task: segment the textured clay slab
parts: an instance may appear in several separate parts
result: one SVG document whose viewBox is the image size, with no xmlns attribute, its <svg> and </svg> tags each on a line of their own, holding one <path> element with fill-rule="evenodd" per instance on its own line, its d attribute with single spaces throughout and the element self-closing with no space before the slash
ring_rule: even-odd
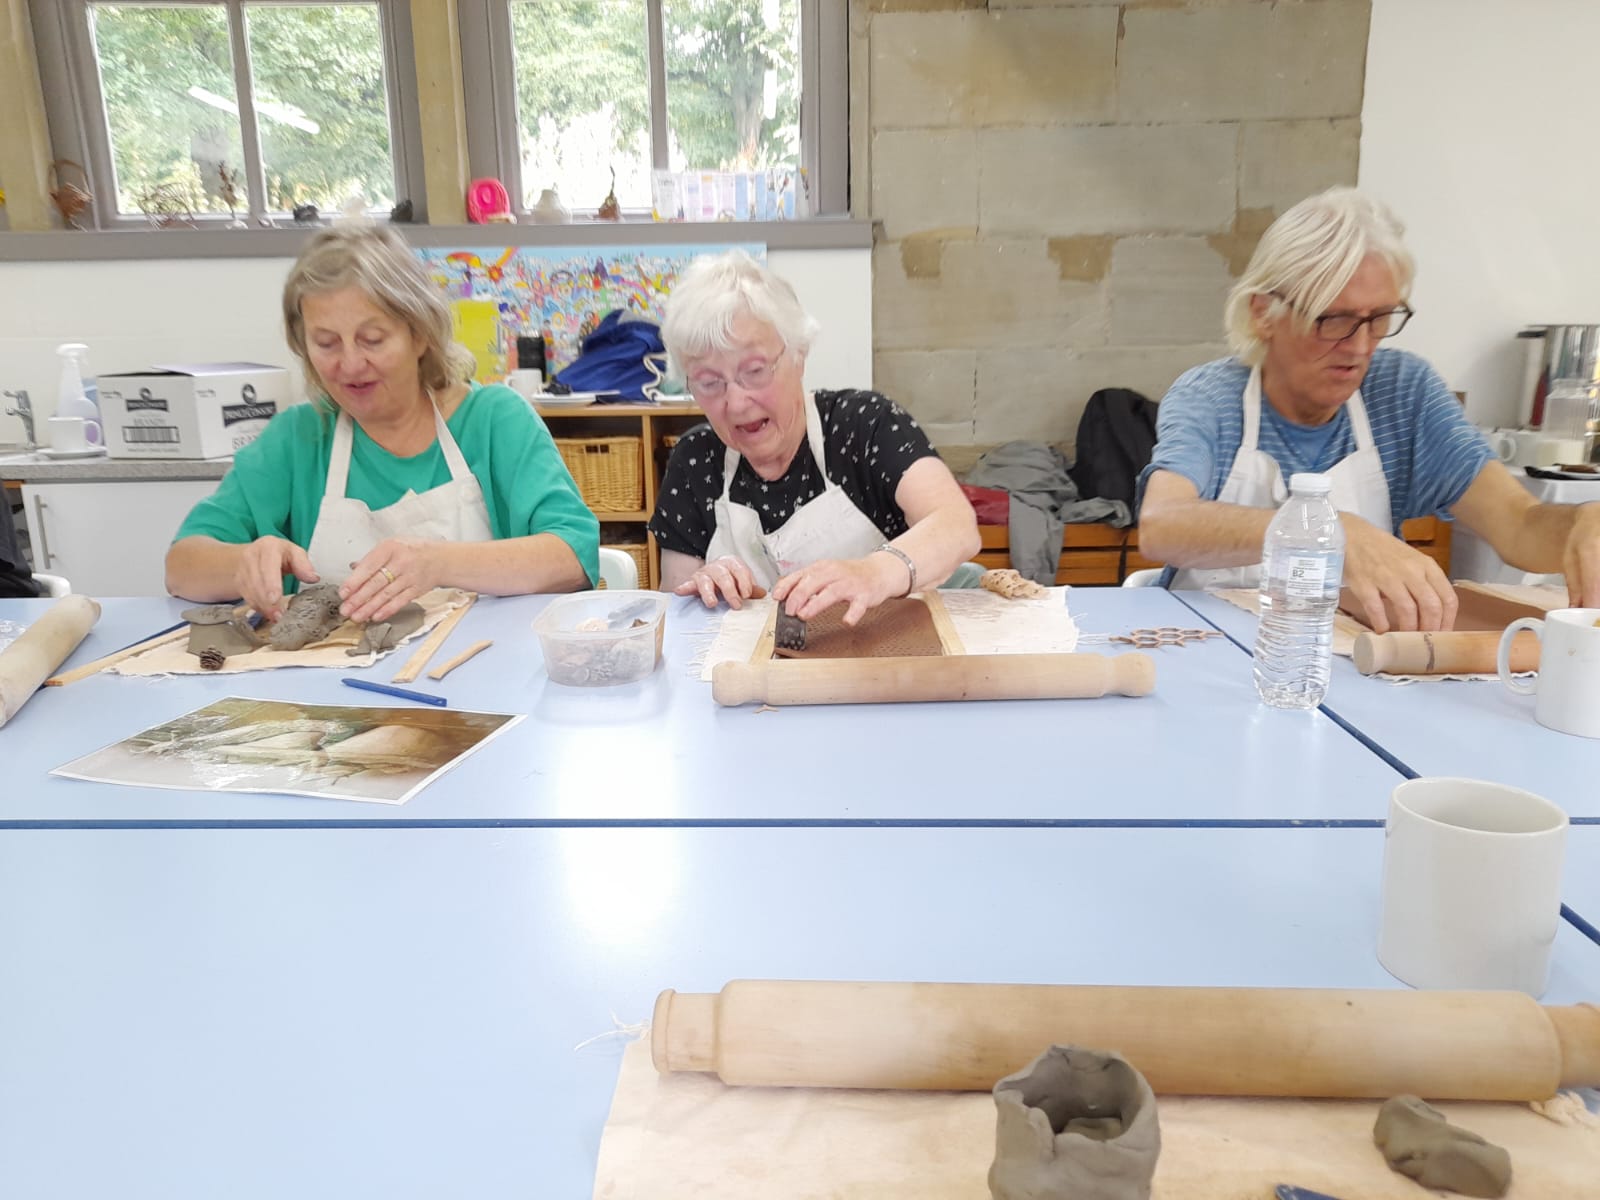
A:
<svg viewBox="0 0 1600 1200">
<path fill-rule="evenodd" d="M 928 606 L 918 599 L 902 598 L 887 601 L 868 613 L 853 630 L 842 623 L 845 606 L 840 605 L 807 622 L 806 647 L 802 651 L 776 650 L 773 657 L 816 659 L 836 659 L 942 655 L 943 649 Z"/>
</svg>

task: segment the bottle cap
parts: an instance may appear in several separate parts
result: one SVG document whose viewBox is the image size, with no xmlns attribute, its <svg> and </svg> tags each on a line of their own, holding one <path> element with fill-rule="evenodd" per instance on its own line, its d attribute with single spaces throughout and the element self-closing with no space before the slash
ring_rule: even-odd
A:
<svg viewBox="0 0 1600 1200">
<path fill-rule="evenodd" d="M 1331 482 L 1327 475 L 1318 473 L 1296 473 L 1290 477 L 1290 489 L 1292 493 L 1308 495 L 1328 495 L 1331 489 Z"/>
</svg>

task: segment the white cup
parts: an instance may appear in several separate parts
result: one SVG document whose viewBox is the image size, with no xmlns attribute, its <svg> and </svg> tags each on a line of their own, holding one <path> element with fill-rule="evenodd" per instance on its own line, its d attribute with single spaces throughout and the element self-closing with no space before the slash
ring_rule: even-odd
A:
<svg viewBox="0 0 1600 1200">
<path fill-rule="evenodd" d="M 63 416 L 51 416 L 48 421 L 51 448 L 63 452 L 81 452 L 99 444 L 99 426 L 83 417 Z"/>
<path fill-rule="evenodd" d="M 525 398 L 530 398 L 544 394 L 544 373 L 536 369 L 518 369 L 511 372 L 506 381 L 509 386 Z"/>
<path fill-rule="evenodd" d="M 1401 783 L 1392 794 L 1386 831 L 1378 956 L 1383 966 L 1399 980 L 1418 988 L 1516 990 L 1538 997 L 1547 986 L 1550 951 L 1560 922 L 1561 880 L 1568 816 L 1557 805 L 1534 794 L 1508 786 L 1466 779 L 1422 778 Z"/>
<path fill-rule="evenodd" d="M 1535 720 L 1552 730 L 1584 737 L 1600 738 L 1600 623 L 1600 608 L 1571 608 L 1550 611 L 1544 618 L 1521 618 L 1511 623 L 1502 635 L 1496 664 L 1501 681 L 1515 693 L 1536 695 Z M 1540 671 L 1531 684 L 1512 677 L 1509 668 L 1510 647 L 1517 632 L 1524 628 L 1533 631 L 1541 643 Z"/>
</svg>

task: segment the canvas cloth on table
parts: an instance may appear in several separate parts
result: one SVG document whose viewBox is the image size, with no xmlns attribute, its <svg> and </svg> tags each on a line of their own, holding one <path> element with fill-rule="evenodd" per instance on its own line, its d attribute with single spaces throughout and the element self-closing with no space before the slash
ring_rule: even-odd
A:
<svg viewBox="0 0 1600 1200">
<path fill-rule="evenodd" d="M 208 671 L 200 666 L 198 657 L 187 652 L 187 640 L 180 638 L 113 665 L 109 670 L 123 675 L 146 676 L 181 674 L 217 675 L 289 667 L 360 668 L 369 666 L 392 651 L 352 656 L 346 652 L 362 640 L 362 626 L 347 621 L 338 627 L 326 638 L 296 651 L 280 651 L 263 646 L 247 654 L 229 656 L 218 671 Z M 453 610 L 468 602 L 474 594 L 458 589 L 440 588 L 426 593 L 416 601 L 425 610 L 422 624 L 402 642 L 402 646 L 423 636 Z"/>
<path fill-rule="evenodd" d="M 627 1047 L 597 1163 L 594 1200 L 987 1200 L 986 1173 L 995 1153 L 996 1108 L 991 1094 L 728 1087 L 709 1074 L 657 1075 L 645 1040 Z M 1283 1181 L 1355 1200 L 1415 1200 L 1431 1194 L 1389 1169 L 1371 1137 L 1379 1102 L 1193 1098 L 1157 1097 L 1162 1147 L 1154 1183 L 1154 1200 L 1264 1200 Z M 1600 1172 L 1600 1122 L 1575 1104 L 1563 1123 L 1522 1104 L 1450 1103 L 1438 1105 L 1450 1120 L 1508 1149 L 1512 1158 L 1516 1200 L 1568 1200 L 1592 1194 Z"/>
</svg>

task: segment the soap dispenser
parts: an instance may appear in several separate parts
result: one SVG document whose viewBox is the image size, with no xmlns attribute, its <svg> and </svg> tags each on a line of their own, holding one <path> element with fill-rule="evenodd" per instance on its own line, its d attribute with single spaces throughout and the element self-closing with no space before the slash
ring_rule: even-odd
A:
<svg viewBox="0 0 1600 1200">
<path fill-rule="evenodd" d="M 89 347 L 80 343 L 65 343 L 56 348 L 61 360 L 61 365 L 56 417 L 79 417 L 85 420 L 85 441 L 93 447 L 103 444 L 102 428 L 98 406 L 87 394 L 84 381 L 84 359 Z"/>
</svg>

